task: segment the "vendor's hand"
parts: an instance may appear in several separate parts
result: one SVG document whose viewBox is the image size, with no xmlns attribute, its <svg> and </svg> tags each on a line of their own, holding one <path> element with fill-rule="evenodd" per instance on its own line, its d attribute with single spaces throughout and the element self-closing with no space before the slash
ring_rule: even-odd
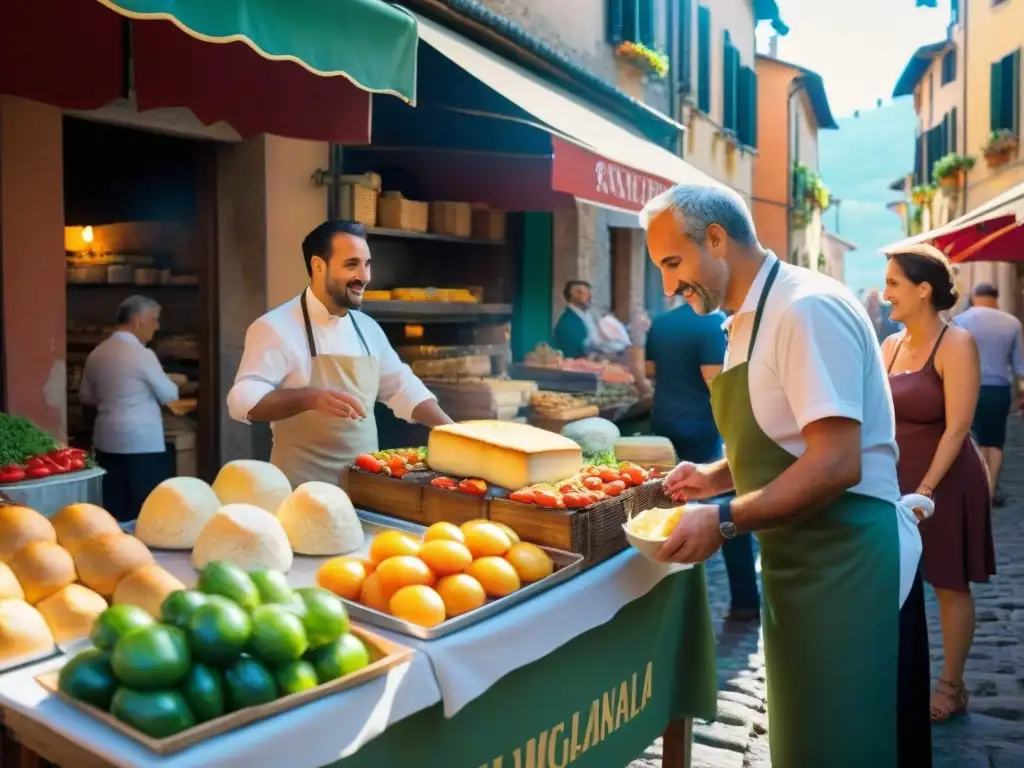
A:
<svg viewBox="0 0 1024 768">
<path fill-rule="evenodd" d="M 713 555 L 722 545 L 724 541 L 719 529 L 719 515 L 717 506 L 702 504 L 688 507 L 675 529 L 656 554 L 656 559 L 663 562 L 690 563 L 703 562 Z"/>
<path fill-rule="evenodd" d="M 315 389 L 311 391 L 311 409 L 330 417 L 358 419 L 366 416 L 365 408 L 358 398 L 346 392 L 322 389 Z"/>
<path fill-rule="evenodd" d="M 706 469 L 706 465 L 699 465 L 688 462 L 681 462 L 669 474 L 665 479 L 663 485 L 664 493 L 677 502 L 685 502 L 690 499 L 706 499 L 716 495 L 716 493 Z"/>
</svg>

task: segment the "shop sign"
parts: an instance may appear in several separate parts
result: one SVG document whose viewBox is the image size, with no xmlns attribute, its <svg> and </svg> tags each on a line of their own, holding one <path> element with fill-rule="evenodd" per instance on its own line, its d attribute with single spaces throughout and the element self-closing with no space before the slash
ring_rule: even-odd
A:
<svg viewBox="0 0 1024 768">
<path fill-rule="evenodd" d="M 552 182 L 554 189 L 587 201 L 635 211 L 641 210 L 646 203 L 670 187 L 671 182 L 611 161 L 578 145 L 555 137 L 553 141 L 554 151 Z"/>
</svg>

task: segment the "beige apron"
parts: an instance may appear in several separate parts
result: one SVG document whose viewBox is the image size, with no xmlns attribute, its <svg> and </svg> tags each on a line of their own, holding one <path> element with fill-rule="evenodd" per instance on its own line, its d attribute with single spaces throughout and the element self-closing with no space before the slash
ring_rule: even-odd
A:
<svg viewBox="0 0 1024 768">
<path fill-rule="evenodd" d="M 378 438 L 374 410 L 379 384 L 379 362 L 371 353 L 352 312 L 348 313 L 365 354 L 359 356 L 321 355 L 317 353 L 304 290 L 300 301 L 311 360 L 310 388 L 345 391 L 361 400 L 367 414 L 366 419 L 352 419 L 327 416 L 317 411 L 307 411 L 273 424 L 273 446 L 270 461 L 285 473 L 294 488 L 306 481 L 322 481 L 337 485 L 341 470 L 361 454 L 378 450 Z"/>
</svg>

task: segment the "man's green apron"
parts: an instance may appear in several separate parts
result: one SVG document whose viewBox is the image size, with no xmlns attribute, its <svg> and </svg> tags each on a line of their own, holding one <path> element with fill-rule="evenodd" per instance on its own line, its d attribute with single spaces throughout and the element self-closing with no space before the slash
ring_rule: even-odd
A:
<svg viewBox="0 0 1024 768">
<path fill-rule="evenodd" d="M 795 525 L 758 533 L 761 553 L 764 635 L 771 758 L 775 768 L 894 768 L 897 759 L 896 726 L 899 589 L 899 547 L 896 511 L 892 503 L 847 492 L 826 508 Z M 746 494 L 768 485 L 797 460 L 760 429 L 752 410 L 747 361 L 725 371 L 712 379 L 711 392 L 714 417 L 725 442 L 729 465 L 737 494 Z M 752 354 L 767 297 L 780 267 L 777 262 L 770 272 L 756 309 L 747 360 Z"/>
</svg>

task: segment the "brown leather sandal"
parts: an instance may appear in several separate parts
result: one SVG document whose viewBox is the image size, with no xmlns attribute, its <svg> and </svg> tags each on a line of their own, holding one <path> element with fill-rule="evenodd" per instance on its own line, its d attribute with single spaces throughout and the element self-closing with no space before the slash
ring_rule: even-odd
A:
<svg viewBox="0 0 1024 768">
<path fill-rule="evenodd" d="M 969 695 L 963 683 L 957 685 L 940 678 L 932 695 L 931 712 L 931 722 L 941 722 L 966 714 L 969 700 Z M 936 695 L 945 700 L 944 705 L 937 705 L 934 700 Z"/>
</svg>

